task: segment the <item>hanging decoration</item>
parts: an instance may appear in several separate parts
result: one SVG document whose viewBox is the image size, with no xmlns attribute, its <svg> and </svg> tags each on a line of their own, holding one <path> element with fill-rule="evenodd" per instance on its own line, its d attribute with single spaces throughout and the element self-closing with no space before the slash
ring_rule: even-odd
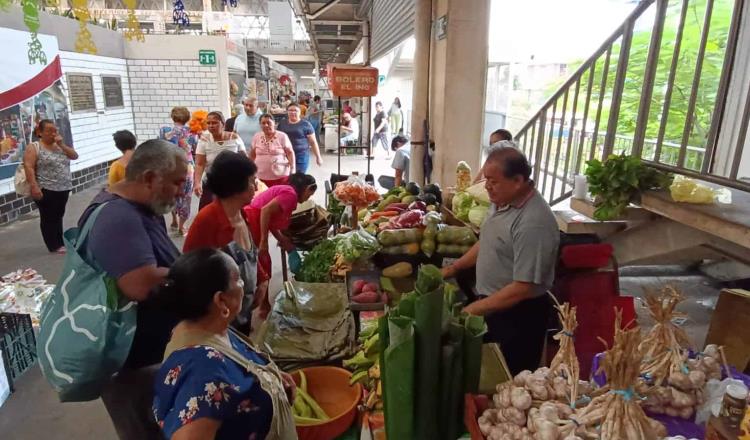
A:
<svg viewBox="0 0 750 440">
<path fill-rule="evenodd" d="M 173 23 L 181 27 L 185 27 L 190 25 L 190 20 L 188 14 L 185 12 L 184 7 L 182 0 L 175 0 L 173 4 Z"/>
<path fill-rule="evenodd" d="M 97 54 L 97 47 L 93 41 L 92 36 L 87 26 L 88 22 L 91 17 L 86 0 L 70 0 L 75 18 L 79 21 L 79 30 L 75 46 L 76 51 L 82 53 Z"/>
<path fill-rule="evenodd" d="M 28 44 L 28 54 L 29 64 L 34 64 L 38 63 L 47 65 L 47 60 L 46 55 L 42 49 L 42 45 L 38 38 L 37 32 L 40 26 L 39 15 L 37 4 L 34 0 L 22 0 L 22 8 L 24 16 L 24 22 L 28 28 L 31 34 L 31 38 Z"/>
<path fill-rule="evenodd" d="M 231 7 L 235 8 L 239 5 L 238 4 L 237 0 L 222 0 L 222 4 L 226 7 L 228 3 Z"/>
<path fill-rule="evenodd" d="M 289 75 L 284 74 L 282 75 L 281 75 L 279 79 L 279 83 L 282 85 L 286 85 L 290 83 L 291 79 Z"/>
<path fill-rule="evenodd" d="M 141 29 L 140 24 L 135 15 L 135 9 L 137 0 L 123 0 L 125 5 L 128 10 L 128 17 L 126 23 L 124 32 L 124 36 L 127 40 L 131 41 L 136 40 L 141 42 L 145 42 L 145 38 Z"/>
</svg>

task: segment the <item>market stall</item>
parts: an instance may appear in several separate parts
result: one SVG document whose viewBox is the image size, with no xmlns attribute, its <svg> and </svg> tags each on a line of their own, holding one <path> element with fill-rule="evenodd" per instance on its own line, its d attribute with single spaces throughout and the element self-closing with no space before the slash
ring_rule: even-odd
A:
<svg viewBox="0 0 750 440">
<path fill-rule="evenodd" d="M 326 210 L 313 206 L 294 215 L 304 220 L 293 228 L 301 252 L 298 261 L 290 261 L 291 276 L 277 300 L 260 339 L 262 347 L 290 372 L 309 395 L 295 404 L 294 412 L 301 438 L 414 439 L 500 439 L 543 440 L 703 438 L 735 439 L 742 425 L 750 378 L 741 371 L 750 359 L 748 345 L 731 338 L 730 322 L 742 321 L 750 315 L 750 293 L 722 292 L 708 343 L 703 348 L 691 346 L 682 329 L 682 293 L 668 285 L 648 293 L 640 310 L 654 323 L 647 330 L 639 328 L 633 297 L 620 296 L 611 246 L 602 244 L 564 245 L 560 258 L 560 275 L 554 292 L 558 320 L 549 340 L 546 360 L 539 369 L 510 376 L 500 346 L 482 343 L 487 328 L 482 318 L 461 313 L 465 292 L 441 275 L 439 267 L 466 252 L 478 239 L 479 227 L 488 214 L 489 201 L 482 185 L 470 186 L 468 166 L 458 163 L 455 184 L 444 191 L 435 184 L 422 187 L 412 182 L 382 194 L 356 174 L 333 185 Z M 730 367 L 725 353 L 740 370 Z M 331 386 L 320 387 L 321 379 Z"/>
</svg>

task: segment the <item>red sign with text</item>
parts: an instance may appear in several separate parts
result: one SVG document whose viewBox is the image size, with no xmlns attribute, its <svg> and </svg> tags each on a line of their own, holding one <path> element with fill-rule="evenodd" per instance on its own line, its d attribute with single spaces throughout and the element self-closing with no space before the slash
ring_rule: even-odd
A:
<svg viewBox="0 0 750 440">
<path fill-rule="evenodd" d="M 344 64 L 337 64 L 329 63 L 327 66 L 327 71 L 329 82 L 329 87 L 333 95 L 337 97 L 371 97 L 377 95 L 378 87 L 378 69 L 371 67 L 366 67 Z"/>
</svg>

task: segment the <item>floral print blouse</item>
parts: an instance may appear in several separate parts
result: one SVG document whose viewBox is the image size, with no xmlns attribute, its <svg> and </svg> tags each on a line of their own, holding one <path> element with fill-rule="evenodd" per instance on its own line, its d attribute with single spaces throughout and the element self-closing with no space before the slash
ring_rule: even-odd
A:
<svg viewBox="0 0 750 440">
<path fill-rule="evenodd" d="M 156 376 L 153 408 L 155 417 L 166 438 L 171 438 L 178 429 L 202 417 L 208 417 L 222 422 L 216 436 L 216 440 L 262 440 L 268 435 L 273 414 L 271 398 L 261 387 L 255 376 L 215 349 L 205 346 L 194 346 L 175 351 L 165 360 Z M 229 337 L 232 345 L 238 352 L 260 365 L 267 365 L 267 360 L 249 348 L 230 333 Z"/>
</svg>

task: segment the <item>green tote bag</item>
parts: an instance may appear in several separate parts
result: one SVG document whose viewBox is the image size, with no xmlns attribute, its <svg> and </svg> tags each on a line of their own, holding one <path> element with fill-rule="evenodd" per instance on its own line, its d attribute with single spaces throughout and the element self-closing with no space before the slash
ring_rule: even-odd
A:
<svg viewBox="0 0 750 440">
<path fill-rule="evenodd" d="M 64 233 L 66 253 L 62 274 L 53 292 L 42 308 L 40 327 L 37 346 L 38 356 L 43 374 L 57 392 L 62 403 L 94 400 L 100 397 L 103 385 L 122 367 L 128 356 L 136 328 L 137 305 L 121 295 L 114 279 L 106 274 L 91 256 L 87 255 L 86 238 L 106 202 L 95 209 L 81 229 L 71 228 Z"/>
</svg>

